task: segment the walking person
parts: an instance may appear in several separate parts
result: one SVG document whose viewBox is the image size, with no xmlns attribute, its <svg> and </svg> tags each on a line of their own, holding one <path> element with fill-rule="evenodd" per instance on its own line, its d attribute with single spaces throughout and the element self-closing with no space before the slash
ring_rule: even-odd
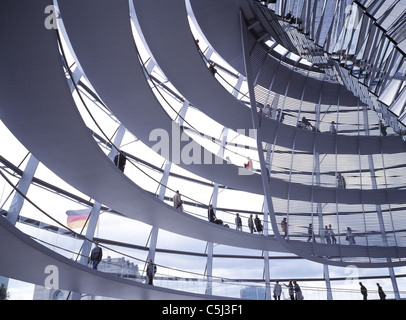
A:
<svg viewBox="0 0 406 320">
<path fill-rule="evenodd" d="M 255 222 L 255 226 L 256 230 L 259 234 L 262 234 L 263 230 L 263 227 L 261 221 L 258 216 L 257 214 L 254 221 Z"/>
<path fill-rule="evenodd" d="M 314 128 L 310 122 L 306 117 L 302 117 L 302 120 L 301 121 L 303 125 L 304 125 L 306 129 L 313 130 L 314 130 Z"/>
<path fill-rule="evenodd" d="M 359 282 L 360 287 L 360 291 L 363 297 L 363 300 L 367 300 L 367 291 L 366 287 L 361 283 L 363 282 Z"/>
<path fill-rule="evenodd" d="M 254 223 L 252 213 L 248 219 L 248 226 L 251 234 L 253 233 L 254 229 Z"/>
<path fill-rule="evenodd" d="M 176 209 L 181 209 L 179 210 L 183 211 L 183 202 L 181 198 L 181 196 L 179 192 L 179 190 L 177 190 L 173 198 L 173 204 Z"/>
<path fill-rule="evenodd" d="M 347 230 L 346 239 L 349 243 L 349 245 L 354 245 L 356 244 L 355 240 L 355 236 L 352 232 L 352 229 L 349 227 L 347 227 Z"/>
<path fill-rule="evenodd" d="M 290 300 L 294 300 L 294 287 L 291 280 L 290 282 L 289 280 L 289 284 L 287 286 L 284 282 L 284 284 L 288 289 L 288 293 L 290 297 Z"/>
<path fill-rule="evenodd" d="M 282 290 L 281 285 L 280 285 L 278 280 L 276 280 L 274 287 L 273 295 L 275 300 L 280 300 L 280 298 Z"/>
<path fill-rule="evenodd" d="M 216 67 L 215 69 L 216 63 L 212 62 L 214 63 L 210 63 L 209 65 L 209 69 L 213 76 L 215 76 L 215 75 L 217 72 Z"/>
<path fill-rule="evenodd" d="M 124 172 L 125 167 L 127 159 L 123 152 L 122 151 L 118 151 L 120 152 L 114 157 L 114 163 L 118 168 L 120 171 Z"/>
<path fill-rule="evenodd" d="M 214 223 L 216 219 L 216 216 L 212 205 L 210 203 L 208 210 L 208 218 L 209 222 L 213 222 Z"/>
<path fill-rule="evenodd" d="M 337 187 L 342 189 L 346 189 L 346 183 L 345 179 L 339 171 L 337 174 Z"/>
<path fill-rule="evenodd" d="M 296 281 L 293 281 L 295 296 L 295 300 L 303 300 L 304 298 L 300 287 Z"/>
<path fill-rule="evenodd" d="M 376 284 L 378 288 L 378 294 L 380 298 L 380 300 L 386 300 L 386 295 L 383 290 L 379 283 L 376 283 Z"/>
<path fill-rule="evenodd" d="M 247 163 L 244 163 L 244 167 L 250 170 L 253 170 L 253 163 L 250 157 L 247 157 Z"/>
<path fill-rule="evenodd" d="M 155 274 L 157 270 L 156 263 L 155 265 L 150 257 L 147 268 L 147 284 L 152 285 L 153 285 L 153 279 Z"/>
<path fill-rule="evenodd" d="M 382 122 L 380 119 L 379 125 L 382 136 L 386 136 L 387 134 L 386 127 Z"/>
<path fill-rule="evenodd" d="M 260 106 L 259 108 L 258 117 L 259 128 L 261 127 L 263 114 L 263 110 Z"/>
<path fill-rule="evenodd" d="M 330 223 L 329 225 L 328 232 L 331 239 L 332 244 L 336 244 L 337 241 L 336 240 L 335 234 L 333 230 L 332 231 L 332 227 Z"/>
<path fill-rule="evenodd" d="M 330 128 L 330 133 L 333 134 L 337 134 L 337 132 L 336 125 L 334 121 L 331 121 Z"/>
<path fill-rule="evenodd" d="M 95 248 L 91 251 L 90 260 L 92 263 L 93 269 L 97 269 L 98 266 L 102 259 L 103 251 L 102 253 L 102 248 L 98 246 L 98 242 L 95 242 Z"/>
<path fill-rule="evenodd" d="M 242 221 L 240 215 L 239 217 L 239 213 L 236 214 L 235 222 L 236 226 L 236 230 L 242 231 Z"/>
<path fill-rule="evenodd" d="M 315 241 L 315 236 L 313 231 L 313 227 L 311 223 L 309 223 L 308 230 L 308 238 L 307 242 L 309 242 L 311 239 L 314 243 Z"/>
<path fill-rule="evenodd" d="M 285 115 L 285 113 L 280 110 L 279 109 L 277 116 L 277 120 L 281 123 L 283 123 Z"/>
<path fill-rule="evenodd" d="M 281 222 L 281 228 L 283 233 L 284 231 L 284 236 L 282 237 L 286 238 L 287 236 L 287 222 L 286 218 L 282 218 L 284 219 Z"/>
<path fill-rule="evenodd" d="M 331 242 L 331 238 L 329 230 L 327 224 L 325 227 L 324 233 L 325 239 L 327 243 L 327 244 L 331 244 L 332 240 Z"/>
</svg>

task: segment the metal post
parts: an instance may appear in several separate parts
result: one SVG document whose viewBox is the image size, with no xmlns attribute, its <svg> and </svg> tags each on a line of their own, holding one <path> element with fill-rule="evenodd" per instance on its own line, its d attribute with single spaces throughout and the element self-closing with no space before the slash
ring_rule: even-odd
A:
<svg viewBox="0 0 406 320">
<path fill-rule="evenodd" d="M 18 187 L 18 189 L 22 194 L 15 192 L 12 202 L 8 210 L 7 218 L 9 222 L 15 225 L 17 221 L 22 207 L 24 202 L 24 197 L 22 196 L 27 194 L 29 187 L 32 182 L 35 173 L 38 166 L 39 162 L 33 155 L 30 155 L 28 162 L 20 180 Z"/>
<path fill-rule="evenodd" d="M 178 119 L 179 125 L 179 126 L 183 126 L 185 117 L 189 106 L 189 102 L 186 100 L 184 100 L 183 104 L 179 113 Z"/>
<path fill-rule="evenodd" d="M 207 242 L 207 256 L 206 277 L 208 282 L 207 282 L 205 294 L 210 295 L 212 294 L 212 285 L 213 251 L 213 247 L 214 247 L 212 242 Z M 224 151 L 227 139 L 228 132 L 228 128 L 223 128 L 222 136 L 221 138 L 222 144 L 218 152 L 218 156 L 220 157 L 224 157 Z M 218 183 L 214 183 L 213 189 L 212 202 L 214 212 L 216 213 L 217 202 L 218 196 L 219 185 Z"/>
<path fill-rule="evenodd" d="M 264 192 L 266 202 L 266 213 L 264 209 L 264 217 L 269 214 L 271 218 L 271 224 L 274 230 L 274 232 L 277 239 L 279 238 L 279 234 L 278 234 L 275 216 L 268 178 L 267 173 L 267 169 L 263 153 L 261 132 L 258 129 L 259 126 L 258 115 L 256 108 L 255 94 L 253 86 L 254 82 L 250 63 L 249 59 L 250 59 L 247 40 L 246 36 L 246 28 L 245 23 L 243 19 L 242 12 L 240 12 L 241 37 L 244 60 L 247 81 L 249 92 L 251 108 L 251 117 L 253 128 L 257 130 L 257 135 L 256 140 L 259 159 L 261 172 L 261 176 Z M 267 276 L 267 272 L 269 272 L 269 257 L 266 258 L 265 266 L 268 271 L 265 271 L 265 277 L 269 277 L 269 273 Z M 269 279 L 267 285 L 269 288 Z"/>
<path fill-rule="evenodd" d="M 263 253 L 264 259 L 264 268 L 265 288 L 265 300 L 271 300 L 271 295 L 270 276 L 270 272 L 269 255 L 269 251 L 265 250 Z M 266 197 L 264 197 L 264 201 L 263 212 L 264 216 L 263 220 L 264 224 L 264 236 L 268 237 L 268 207 Z"/>
<path fill-rule="evenodd" d="M 80 263 L 86 265 L 88 262 L 88 257 L 89 257 L 92 245 L 92 240 L 94 237 L 96 228 L 100 213 L 101 203 L 95 201 L 91 210 L 86 232 L 86 239 L 83 244 L 81 256 L 79 260 Z M 117 146 L 121 145 L 122 140 L 126 130 L 124 126 L 121 123 L 116 134 L 113 144 Z M 120 152 L 116 148 L 112 147 L 109 153 L 108 158 L 112 161 L 117 153 Z M 72 300 L 80 300 L 82 293 L 72 292 Z"/>
<path fill-rule="evenodd" d="M 22 207 L 24 203 L 24 199 L 23 195 L 27 194 L 29 187 L 32 182 L 35 173 L 39 163 L 39 161 L 31 154 L 25 169 L 23 173 L 18 186 L 18 190 L 22 193 L 22 195 L 15 191 L 15 193 L 10 206 L 7 213 L 7 218 L 10 223 L 14 225 L 17 223 Z M 8 287 L 9 278 L 0 276 L 0 286 L 2 283 L 7 290 Z"/>
<path fill-rule="evenodd" d="M 162 201 L 164 201 L 169 177 L 172 163 L 166 159 L 163 175 L 161 180 L 161 184 L 159 190 L 158 198 Z M 155 257 L 157 242 L 159 227 L 153 226 L 151 231 L 150 238 L 149 250 L 147 258 L 147 263 L 151 258 L 154 262 Z M 189 103 L 186 99 L 183 104 L 179 114 L 178 121 L 179 125 L 182 126 L 184 121 L 184 117 L 189 106 Z"/>
<path fill-rule="evenodd" d="M 323 275 L 326 283 L 327 295 L 327 299 L 329 300 L 333 300 L 331 285 L 329 273 L 329 267 L 327 264 L 323 264 Z"/>
<path fill-rule="evenodd" d="M 86 239 L 90 239 L 84 241 L 81 256 L 79 260 L 80 263 L 85 265 L 88 263 L 88 259 L 91 249 L 92 243 L 91 241 L 94 237 L 95 231 L 97 226 L 97 222 L 100 214 L 101 205 L 100 203 L 95 201 L 93 205 L 93 207 L 90 213 L 90 217 L 88 223 L 86 233 Z"/>
<path fill-rule="evenodd" d="M 94 237 L 96 228 L 100 213 L 101 203 L 95 201 L 91 210 L 86 232 L 86 239 L 90 239 L 84 241 L 82 249 L 81 256 L 79 260 L 80 263 L 86 265 L 88 262 L 88 258 L 90 254 L 92 245 L 92 240 Z M 121 145 L 122 140 L 126 130 L 124 126 L 121 123 L 114 140 L 114 145 L 117 146 Z M 108 155 L 109 159 L 113 161 L 115 155 L 119 152 L 113 146 Z M 80 300 L 82 294 L 74 292 L 72 294 L 72 300 Z"/>
<path fill-rule="evenodd" d="M 325 233 L 323 217 L 322 209 L 322 205 L 319 201 L 317 204 L 317 212 L 319 223 L 319 229 L 320 239 L 324 244 L 326 235 Z M 331 284 L 329 274 L 329 268 L 327 264 L 323 264 L 323 273 L 325 281 L 327 293 L 327 299 L 332 301 L 332 297 Z M 321 182 L 320 175 L 320 156 L 319 152 L 317 152 L 315 147 L 316 143 L 314 143 L 314 158 L 315 163 L 316 185 L 320 186 Z M 320 100 L 316 107 L 316 117 L 315 121 L 316 125 L 316 135 L 319 129 L 320 113 Z M 320 99 L 322 93 L 320 93 Z"/>
<path fill-rule="evenodd" d="M 113 142 L 115 146 L 117 146 L 121 145 L 122 140 L 126 131 L 126 129 L 121 123 L 116 134 L 114 142 Z M 113 147 L 110 151 L 108 156 L 111 161 L 113 161 L 114 157 L 120 152 Z"/>
<path fill-rule="evenodd" d="M 166 191 L 166 187 L 167 185 L 171 167 L 172 163 L 170 161 L 166 161 L 164 169 L 163 176 L 161 180 L 161 185 L 160 185 L 158 198 L 162 201 L 164 201 Z M 151 231 L 150 240 L 149 250 L 147 260 L 151 259 L 154 261 L 155 257 L 156 247 L 159 228 L 155 226 L 153 226 Z"/>
<path fill-rule="evenodd" d="M 207 242 L 207 254 L 206 273 L 206 277 L 207 281 L 205 293 L 207 295 L 212 295 L 212 281 L 213 261 L 213 242 Z"/>
<path fill-rule="evenodd" d="M 80 255 L 79 263 L 86 265 L 88 264 L 90 252 L 91 251 L 92 243 L 90 240 L 92 240 L 94 236 L 100 212 L 101 204 L 97 202 L 94 202 L 93 207 L 90 213 L 90 217 L 88 223 L 86 233 L 86 238 L 89 239 L 89 240 L 84 240 L 84 242 L 82 248 L 81 257 Z M 83 293 L 76 292 L 72 292 L 72 300 L 81 300 L 82 294 Z"/>
<path fill-rule="evenodd" d="M 205 54 L 206 59 L 209 60 L 210 60 L 210 58 L 214 52 L 214 49 L 211 47 L 209 47 Z"/>
<path fill-rule="evenodd" d="M 240 74 L 236 84 L 232 92 L 232 95 L 237 98 L 239 93 L 239 91 L 243 82 L 245 78 L 244 76 Z"/>
<path fill-rule="evenodd" d="M 207 295 L 212 295 L 212 277 L 213 257 L 213 243 L 211 242 L 207 242 L 207 262 L 206 275 L 207 281 L 205 293 Z"/>
<path fill-rule="evenodd" d="M 314 148 L 313 152 L 314 154 L 314 158 L 315 168 L 314 168 L 316 180 L 316 186 L 320 186 L 321 182 L 320 175 L 320 157 L 319 152 L 316 151 L 316 142 L 314 142 Z M 317 212 L 319 223 L 319 233 L 320 239 L 324 244 L 325 237 L 323 236 L 324 234 L 324 227 L 322 211 L 322 206 L 320 202 L 318 202 L 317 205 Z M 317 136 L 317 130 L 319 129 L 320 109 L 320 103 L 322 91 L 321 93 L 320 91 L 319 102 L 316 106 L 316 116 L 315 123 L 316 133 L 315 133 Z"/>
<path fill-rule="evenodd" d="M 380 205 L 376 205 L 377 215 L 382 239 L 384 246 L 388 246 L 388 242 L 384 223 L 382 211 Z M 400 300 L 400 296 L 398 287 L 395 274 L 393 267 L 388 267 L 389 272 L 396 300 Z M 373 189 L 377 189 L 377 185 L 374 168 L 374 164 L 373 160 L 372 155 L 368 155 L 369 168 L 371 177 L 372 185 Z M 366 135 L 369 135 L 369 126 L 368 111 L 366 106 L 363 106 L 364 123 L 365 131 Z M 390 262 L 390 258 L 387 258 L 387 261 Z"/>
</svg>

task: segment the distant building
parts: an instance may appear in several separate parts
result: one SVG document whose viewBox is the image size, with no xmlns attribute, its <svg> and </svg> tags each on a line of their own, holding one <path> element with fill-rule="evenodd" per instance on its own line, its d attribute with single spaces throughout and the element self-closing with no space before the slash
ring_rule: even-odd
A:
<svg viewBox="0 0 406 320">
<path fill-rule="evenodd" d="M 261 287 L 251 286 L 247 286 L 249 287 L 245 287 L 240 290 L 240 298 L 250 300 L 265 300 L 265 288 Z"/>
<path fill-rule="evenodd" d="M 140 275 L 139 270 L 137 265 L 127 260 L 123 257 L 119 258 L 111 258 L 109 255 L 107 258 L 102 260 L 98 266 L 98 270 L 106 273 L 118 275 L 118 276 L 131 279 L 140 279 Z M 35 285 L 33 297 L 33 300 L 65 300 L 68 298 L 69 292 L 65 290 L 55 289 L 48 289 L 42 286 Z M 84 295 L 81 300 L 92 300 L 97 299 L 105 300 L 109 300 L 112 298 L 104 297 L 97 297 L 90 295 Z"/>
<path fill-rule="evenodd" d="M 140 277 L 138 266 L 132 262 L 131 262 L 123 257 L 121 258 L 111 258 L 109 255 L 107 258 L 102 260 L 97 269 L 102 272 L 116 274 L 122 277 L 135 279 Z"/>
</svg>

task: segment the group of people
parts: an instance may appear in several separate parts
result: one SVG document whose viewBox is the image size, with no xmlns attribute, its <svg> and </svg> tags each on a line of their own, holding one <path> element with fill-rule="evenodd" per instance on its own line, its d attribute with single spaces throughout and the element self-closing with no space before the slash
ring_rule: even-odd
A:
<svg viewBox="0 0 406 320">
<path fill-rule="evenodd" d="M 331 224 L 326 225 L 324 229 L 320 231 L 320 238 L 328 244 L 336 244 L 337 242 L 336 236 L 332 228 Z M 263 234 L 263 225 L 257 213 L 254 219 L 252 213 L 248 219 L 248 227 L 251 233 L 257 232 L 259 234 Z M 213 223 L 222 224 L 223 226 L 223 221 L 216 218 L 215 210 L 214 210 L 212 205 L 209 205 L 208 210 L 208 221 Z M 181 198 L 179 191 L 176 192 L 173 198 L 173 204 L 175 208 L 183 211 L 183 202 Z M 350 245 L 356 245 L 355 235 L 350 227 L 347 226 L 346 239 Z M 307 242 L 311 241 L 316 242 L 316 237 L 314 232 L 312 223 L 309 223 L 308 228 L 308 237 Z M 283 238 L 286 238 L 288 234 L 288 225 L 285 217 L 281 222 L 281 229 L 283 234 Z M 242 231 L 242 227 L 243 225 L 241 217 L 237 212 L 235 219 L 236 230 Z"/>
<path fill-rule="evenodd" d="M 366 287 L 361 283 L 363 282 L 359 282 L 360 287 L 360 291 L 363 298 L 363 300 L 367 300 L 368 295 L 368 291 Z M 386 295 L 379 283 L 376 283 L 376 284 L 378 288 L 378 293 L 380 300 L 386 300 Z"/>
<path fill-rule="evenodd" d="M 288 293 L 291 300 L 303 300 L 304 298 L 303 294 L 299 285 L 297 281 L 289 281 L 288 285 L 284 283 L 284 286 L 288 288 Z M 92 250 L 90 256 L 89 261 L 94 269 L 98 269 L 97 268 L 102 259 L 103 252 L 101 247 L 99 246 L 98 242 L 95 242 L 95 246 Z M 150 257 L 147 265 L 146 274 L 146 283 L 153 286 L 153 280 L 155 275 L 157 271 L 157 266 Z M 282 287 L 276 279 L 273 291 L 273 296 L 275 300 L 280 300 L 282 292 Z M 360 290 L 364 300 L 367 300 L 368 292 L 365 286 L 359 281 Z M 386 295 L 383 290 L 379 283 L 377 283 L 378 289 L 378 293 L 381 300 L 386 300 Z M 258 224 L 255 223 L 255 227 L 258 232 L 262 232 L 262 226 L 258 217 L 257 215 L 254 221 L 258 218 L 259 222 Z M 254 223 L 252 219 L 252 213 L 247 223 L 250 225 L 251 234 L 254 229 Z M 240 224 L 237 222 L 237 229 Z M 237 218 L 241 219 L 237 213 Z M 210 208 L 209 210 L 209 216 L 210 214 Z M 309 227 L 312 225 L 310 223 Z"/>
<path fill-rule="evenodd" d="M 297 127 L 301 129 L 307 129 L 312 131 L 316 131 L 316 127 L 312 125 L 310 121 L 304 116 L 303 115 L 302 119 L 297 122 Z M 262 115 L 266 117 L 271 117 L 272 109 L 269 104 L 263 108 L 260 108 L 260 114 L 262 117 Z M 387 136 L 387 129 L 386 131 L 387 126 L 381 121 L 383 120 L 379 120 L 379 129 L 382 136 Z M 337 123 L 334 122 L 336 121 L 331 121 L 330 124 L 329 129 L 329 133 L 334 135 L 337 134 Z M 285 113 L 280 110 L 278 110 L 278 113 L 275 119 L 282 123 L 283 123 L 285 115 Z"/>
<path fill-rule="evenodd" d="M 248 219 L 248 227 L 250 231 L 250 233 L 257 232 L 259 233 L 257 234 L 263 234 L 263 226 L 261 221 L 257 214 L 255 217 L 255 219 L 254 220 L 252 213 Z M 235 220 L 236 230 L 242 231 L 242 220 L 239 214 L 237 212 Z"/>
<path fill-rule="evenodd" d="M 327 244 L 336 244 L 337 240 L 336 239 L 335 234 L 332 228 L 331 224 L 330 223 L 327 227 L 327 224 L 323 230 L 320 230 L 320 236 L 322 240 L 322 241 L 326 241 Z M 308 230 L 308 237 L 307 242 L 314 241 L 312 242 L 316 242 L 315 236 L 312 223 L 309 223 Z"/>
<path fill-rule="evenodd" d="M 300 288 L 296 281 L 289 281 L 289 285 L 283 284 L 288 288 L 289 294 L 291 300 L 303 300 L 303 295 Z M 103 252 L 96 241 L 94 249 L 91 252 L 89 260 L 91 262 L 93 269 L 96 269 L 101 261 Z M 255 232 L 262 233 L 264 228 L 257 214 L 254 220 L 252 213 L 248 219 L 248 227 L 251 233 Z M 336 237 L 330 223 L 328 227 L 327 224 L 320 234 L 321 238 L 325 240 L 327 244 L 336 244 Z M 114 159 L 114 163 L 123 173 L 126 165 L 126 157 L 120 150 Z M 153 285 L 153 278 L 156 272 L 156 265 L 149 259 L 147 270 L 147 284 Z M 173 204 L 175 208 L 183 211 L 183 202 L 178 189 L 173 198 Z M 277 280 L 274 286 L 274 298 L 279 301 L 283 289 Z M 298 121 L 298 127 L 301 128 L 315 129 L 305 117 L 302 117 L 302 121 Z M 350 227 L 347 228 L 346 239 L 350 245 L 355 244 L 355 237 Z M 208 212 L 208 220 L 216 224 L 217 219 L 212 205 L 209 205 Z M 346 188 L 346 183 L 344 178 L 338 171 L 337 176 L 337 184 L 339 188 Z M 312 241 L 316 241 L 311 222 L 308 227 L 308 237 L 307 242 Z M 235 219 L 236 230 L 242 231 L 242 220 L 238 212 Z M 285 217 L 281 223 L 281 228 L 283 233 L 283 237 L 287 238 L 287 222 Z M 361 293 L 365 301 L 367 298 L 367 290 L 360 281 Z M 386 296 L 381 286 L 377 283 L 380 299 L 384 300 Z M 335 123 L 332 120 L 330 127 L 330 133 L 335 134 L 337 132 Z M 252 160 L 248 158 L 248 162 L 243 166 L 252 170 Z M 283 121 L 283 114 L 277 116 Z"/>
<path fill-rule="evenodd" d="M 288 293 L 291 300 L 303 300 L 304 298 L 303 294 L 299 285 L 297 281 L 289 281 L 288 285 L 284 283 L 284 286 L 288 288 Z M 101 247 L 95 241 L 95 246 L 91 252 L 89 259 L 92 265 L 93 269 L 97 269 L 97 267 L 102 259 L 103 252 Z M 146 283 L 153 286 L 153 280 L 155 275 L 157 271 L 157 266 L 150 257 L 147 265 L 146 274 Z M 278 280 L 276 280 L 273 290 L 273 296 L 275 300 L 280 300 L 282 292 L 282 287 Z M 363 300 L 367 300 L 368 291 L 364 285 L 359 281 L 360 291 L 363 297 Z M 378 291 L 379 296 L 381 300 L 386 300 L 386 295 L 383 290 L 379 283 L 377 283 Z M 250 230 L 253 230 L 252 213 L 249 222 L 249 226 L 251 220 L 251 225 Z M 262 227 L 258 228 L 259 225 L 256 225 L 257 231 Z M 257 219 L 258 217 L 254 218 Z"/>
<path fill-rule="evenodd" d="M 301 120 L 297 122 L 297 127 L 301 129 L 307 129 L 312 131 L 316 131 L 316 127 L 312 125 L 310 121 L 305 117 L 303 116 Z M 335 122 L 333 121 L 331 121 L 329 128 L 329 133 L 332 134 L 337 134 L 337 126 Z"/>
<path fill-rule="evenodd" d="M 248 227 L 250 231 L 250 233 L 257 232 L 260 234 L 264 233 L 263 232 L 263 226 L 261 221 L 257 214 L 254 220 L 252 213 L 248 219 Z M 220 224 L 223 224 L 222 220 L 217 219 L 212 205 L 210 203 L 208 210 L 208 218 L 209 222 Z M 242 227 L 243 225 L 241 217 L 237 212 L 235 219 L 236 230 L 241 231 L 242 231 Z"/>
<path fill-rule="evenodd" d="M 299 28 L 302 23 L 302 20 L 298 17 L 294 17 L 294 16 L 290 10 L 286 15 L 287 16 L 282 16 L 283 19 L 287 21 L 291 24 L 297 24 Z"/>
<path fill-rule="evenodd" d="M 257 214 L 254 219 L 252 213 L 248 219 L 248 227 L 251 233 L 256 232 L 262 235 L 263 231 L 263 226 L 261 221 Z M 224 225 L 228 227 L 228 225 L 223 223 L 222 219 L 217 219 L 214 208 L 211 203 L 208 208 L 207 215 L 208 221 L 213 223 L 220 224 Z M 173 206 L 177 209 L 183 211 L 183 201 L 178 189 L 173 197 Z M 237 212 L 235 219 L 236 230 L 242 231 L 242 221 L 241 217 Z"/>
<path fill-rule="evenodd" d="M 303 294 L 299 285 L 296 281 L 289 281 L 289 283 L 287 286 L 284 282 L 283 284 L 288 288 L 288 292 L 290 299 L 291 300 L 303 300 L 304 298 Z M 276 280 L 275 283 L 273 291 L 273 296 L 275 300 L 280 300 L 282 292 L 282 286 L 280 285 L 278 280 Z"/>
<path fill-rule="evenodd" d="M 297 126 L 298 128 L 302 129 L 306 129 L 310 130 L 315 131 L 315 128 L 306 117 L 303 116 L 301 120 L 302 121 L 298 121 Z"/>
<path fill-rule="evenodd" d="M 327 224 L 324 229 L 320 231 L 320 237 L 324 243 L 325 240 L 327 244 L 336 244 L 337 240 L 334 232 L 330 223 L 328 227 Z M 348 241 L 349 245 L 355 245 L 356 243 L 355 239 L 355 235 L 350 227 L 347 227 L 346 236 L 346 240 Z M 309 223 L 308 230 L 308 237 L 307 242 L 311 241 L 316 242 L 315 235 L 313 228 L 312 223 Z"/>
<path fill-rule="evenodd" d="M 252 213 L 248 219 L 248 225 L 251 235 L 254 231 L 257 232 L 259 234 L 263 234 L 263 226 L 257 214 L 256 215 L 254 220 Z"/>
<path fill-rule="evenodd" d="M 251 234 L 255 232 L 259 234 L 263 234 L 263 225 L 257 213 L 254 219 L 252 213 L 248 219 L 247 224 Z M 332 228 L 331 224 L 326 225 L 324 229 L 320 231 L 320 238 L 328 244 L 336 244 L 337 242 L 336 236 Z M 207 215 L 208 221 L 214 223 L 224 225 L 229 228 L 228 224 L 224 224 L 221 219 L 217 219 L 213 205 L 210 204 L 208 208 Z M 183 211 L 183 201 L 178 189 L 173 197 L 173 206 L 177 209 Z M 352 232 L 352 229 L 348 226 L 346 235 L 346 239 L 350 245 L 355 245 L 355 236 Z M 314 232 L 312 223 L 309 223 L 308 230 L 308 237 L 307 242 L 311 241 L 316 242 L 316 237 Z M 288 225 L 285 217 L 281 222 L 281 229 L 283 234 L 283 238 L 286 238 L 288 233 Z M 235 219 L 236 230 L 242 231 L 242 227 L 243 225 L 241 216 L 237 212 Z"/>
<path fill-rule="evenodd" d="M 303 300 L 304 298 L 303 294 L 300 287 L 297 282 L 298 281 L 289 281 L 289 283 L 287 286 L 284 282 L 284 286 L 288 288 L 288 293 L 291 301 L 292 300 Z M 275 283 L 273 291 L 273 296 L 275 300 L 280 300 L 280 299 L 282 292 L 282 287 L 279 283 L 279 281 L 275 281 Z M 363 300 L 367 300 L 368 295 L 368 291 L 366 287 L 361 283 L 363 282 L 359 282 L 360 287 L 360 291 L 363 298 Z M 383 289 L 379 283 L 376 283 L 376 284 L 378 288 L 378 293 L 380 300 L 386 300 L 386 295 Z"/>
<path fill-rule="evenodd" d="M 316 131 L 316 127 L 312 125 L 310 121 L 305 117 L 303 116 L 301 120 L 298 121 L 297 126 L 298 128 L 303 129 L 307 129 L 312 131 Z M 336 125 L 335 121 L 331 121 L 329 128 L 329 133 L 332 134 L 337 134 L 337 123 Z M 318 130 L 317 130 L 318 132 L 320 131 Z"/>
</svg>

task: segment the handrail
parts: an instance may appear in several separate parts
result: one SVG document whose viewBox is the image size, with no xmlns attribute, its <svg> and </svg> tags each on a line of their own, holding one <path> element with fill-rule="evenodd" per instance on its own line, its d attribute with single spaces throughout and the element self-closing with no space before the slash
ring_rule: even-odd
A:
<svg viewBox="0 0 406 320">
<path fill-rule="evenodd" d="M 292 277 L 301 284 L 301 290 L 308 294 L 314 292 L 324 292 L 328 289 L 326 288 L 318 286 L 307 285 L 307 283 L 312 282 L 325 281 L 325 278 L 308 278 Z M 229 279 L 222 277 L 218 277 L 213 280 L 212 284 L 218 283 L 224 285 L 241 285 L 241 283 L 247 283 L 259 285 L 263 285 L 265 279 Z M 190 278 L 179 276 L 168 276 L 164 274 L 161 276 L 156 276 L 157 284 L 159 280 L 180 281 L 184 280 L 189 281 L 194 281 L 207 283 L 206 279 Z M 333 294 L 345 293 L 347 294 L 352 292 L 359 293 L 359 290 L 354 289 L 348 288 L 332 288 Z M 360 276 L 355 279 L 359 280 L 384 279 L 390 276 L 385 275 L 383 276 Z M 112 245 L 146 250 L 149 248 L 135 246 L 130 244 L 111 242 Z M 35 237 L 30 237 L 36 240 L 66 251 L 73 252 L 64 248 Z M 339 281 L 352 280 L 346 277 L 331 277 L 330 281 Z M 270 257 L 270 259 L 303 259 L 299 257 Z M 282 282 L 289 281 L 289 278 L 272 278 L 271 282 L 277 281 Z M 126 276 L 124 273 L 123 277 L 135 280 L 140 279 L 140 280 L 144 279 L 144 276 L 139 277 Z M 194 253 L 182 252 L 171 250 L 167 253 L 180 254 L 192 254 Z M 390 295 L 395 293 L 395 291 L 385 289 L 385 292 Z M 94 241 L 98 241 L 99 243 L 103 243 L 105 239 L 95 238 Z M 234 255 L 229 258 L 248 258 L 243 256 L 236 256 Z M 375 294 L 377 291 L 369 289 L 369 294 Z M 264 259 L 260 256 L 255 257 L 247 257 L 249 258 Z M 227 258 L 227 255 L 217 255 L 218 257 Z M 19 221 L 31 225 L 33 221 L 26 222 Z M 46 231 L 51 232 L 54 230 L 46 228 Z M 405 277 L 406 275 L 397 275 L 397 277 Z M 110 244 L 111 240 L 105 240 Z M 406 293 L 403 291 L 399 291 L 399 293 Z M 116 252 L 121 253 L 121 251 L 116 250 Z M 80 239 L 84 238 L 82 235 Z M 203 256 L 205 254 L 198 254 Z"/>
</svg>

